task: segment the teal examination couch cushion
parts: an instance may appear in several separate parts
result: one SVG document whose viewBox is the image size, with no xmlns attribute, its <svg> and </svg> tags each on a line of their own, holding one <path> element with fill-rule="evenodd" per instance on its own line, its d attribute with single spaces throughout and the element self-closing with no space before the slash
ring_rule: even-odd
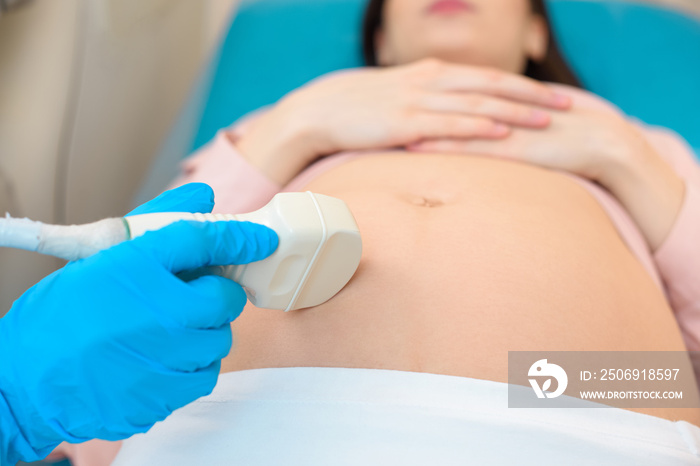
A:
<svg viewBox="0 0 700 466">
<path fill-rule="evenodd" d="M 700 154 L 700 20 L 677 11 L 635 2 L 575 0 L 548 0 L 554 29 L 564 54 L 586 88 L 613 102 L 628 114 L 650 124 L 665 126 L 679 132 Z M 360 27 L 365 0 L 243 0 L 230 28 L 211 64 L 210 75 L 198 128 L 194 133 L 193 150 L 208 142 L 218 129 L 229 125 L 247 112 L 276 101 L 289 91 L 322 74 L 339 69 L 362 66 Z"/>
</svg>

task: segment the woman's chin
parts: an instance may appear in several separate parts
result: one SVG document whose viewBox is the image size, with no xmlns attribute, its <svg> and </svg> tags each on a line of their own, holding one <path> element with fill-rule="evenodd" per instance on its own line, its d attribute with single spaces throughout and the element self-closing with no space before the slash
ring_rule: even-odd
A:
<svg viewBox="0 0 700 466">
<path fill-rule="evenodd" d="M 455 47 L 454 44 L 442 45 L 428 48 L 421 54 L 411 58 L 404 63 L 408 63 L 427 58 L 432 58 L 441 60 L 445 62 L 457 64 L 477 66 L 484 66 L 502 68 L 496 61 L 480 54 L 465 47 Z"/>
</svg>

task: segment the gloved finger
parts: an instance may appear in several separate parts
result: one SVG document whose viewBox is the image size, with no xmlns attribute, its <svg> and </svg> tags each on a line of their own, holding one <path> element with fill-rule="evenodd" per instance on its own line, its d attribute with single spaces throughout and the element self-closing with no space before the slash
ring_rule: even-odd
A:
<svg viewBox="0 0 700 466">
<path fill-rule="evenodd" d="M 168 309 L 169 317 L 176 321 L 183 327 L 204 329 L 217 328 L 230 323 L 240 315 L 247 301 L 247 297 L 242 287 L 231 280 L 220 276 L 209 275 L 198 278 L 187 283 L 191 291 L 185 299 L 191 303 L 181 306 L 177 309 Z"/>
<path fill-rule="evenodd" d="M 211 212 L 214 206 L 214 194 L 212 188 L 206 184 L 202 183 L 190 183 L 164 192 L 155 198 L 145 203 L 131 211 L 127 216 L 159 212 L 180 212 L 207 213 Z"/>
<path fill-rule="evenodd" d="M 137 432 L 145 432 L 156 422 L 163 420 L 175 410 L 195 401 L 199 398 L 212 392 L 217 382 L 222 362 L 218 360 L 210 365 L 194 372 L 185 372 L 163 368 L 156 378 L 152 379 L 148 385 L 140 394 L 139 402 L 141 409 L 133 410 L 131 416 L 123 420 L 125 424 L 121 429 L 115 425 L 110 426 L 112 433 L 99 437 L 108 440 L 119 440 L 130 436 Z"/>
<path fill-rule="evenodd" d="M 265 226 L 248 222 L 229 221 L 197 222 L 179 221 L 159 230 L 147 233 L 128 242 L 134 248 L 141 249 L 143 254 L 152 256 L 170 271 L 176 273 L 212 265 L 220 265 L 243 264 L 264 259 L 274 252 L 278 245 L 278 236 L 273 230 Z"/>
<path fill-rule="evenodd" d="M 176 387 L 177 394 L 173 393 L 170 401 L 170 407 L 177 409 L 190 403 L 203 396 L 209 395 L 213 390 L 217 382 L 221 367 L 221 361 L 219 359 L 210 365 L 194 372 L 179 372 L 173 375 L 171 390 Z"/>
<path fill-rule="evenodd" d="M 227 356 L 232 346 L 232 334 L 230 325 L 224 325 L 215 329 L 203 329 L 183 328 L 173 329 L 169 339 L 162 341 L 157 345 L 150 346 L 144 355 L 169 369 L 184 372 L 194 372 L 207 367 Z"/>
</svg>

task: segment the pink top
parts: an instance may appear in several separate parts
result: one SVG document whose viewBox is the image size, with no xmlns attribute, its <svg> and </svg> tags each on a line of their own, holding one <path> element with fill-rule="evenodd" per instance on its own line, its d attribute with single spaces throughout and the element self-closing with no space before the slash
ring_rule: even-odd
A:
<svg viewBox="0 0 700 466">
<path fill-rule="evenodd" d="M 659 248 L 652 254 L 640 230 L 625 209 L 607 190 L 588 180 L 572 174 L 564 173 L 579 183 L 595 197 L 608 214 L 626 243 L 657 284 L 664 289 L 668 300 L 675 313 L 688 350 L 700 350 L 700 168 L 689 146 L 672 131 L 636 123 L 653 146 L 685 181 L 685 199 L 673 228 Z M 205 182 L 214 189 L 216 200 L 215 212 L 226 213 L 250 212 L 263 206 L 278 192 L 297 191 L 321 173 L 355 158 L 363 156 L 365 152 L 345 152 L 326 157 L 309 166 L 284 187 L 268 178 L 242 156 L 222 129 L 213 141 L 183 162 L 183 173 L 173 184 L 178 185 L 191 182 Z M 567 86 L 551 84 L 560 92 L 565 92 L 573 98 L 574 106 L 593 108 L 621 114 L 612 104 L 590 93 Z M 244 133 L 252 115 L 232 129 L 234 136 Z"/>
</svg>

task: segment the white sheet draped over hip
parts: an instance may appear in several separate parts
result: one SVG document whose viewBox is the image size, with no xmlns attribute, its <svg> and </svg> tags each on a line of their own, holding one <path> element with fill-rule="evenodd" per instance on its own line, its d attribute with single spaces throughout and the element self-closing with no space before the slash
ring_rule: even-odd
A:
<svg viewBox="0 0 700 466">
<path fill-rule="evenodd" d="M 309 367 L 255 369 L 222 374 L 213 393 L 177 411 L 150 431 L 127 440 L 113 465 L 133 466 L 182 465 L 401 465 L 532 464 L 661 465 L 700 465 L 700 429 L 682 421 L 676 422 L 615 408 L 517 409 L 507 407 L 507 384 L 454 376 L 376 369 Z"/>
</svg>

